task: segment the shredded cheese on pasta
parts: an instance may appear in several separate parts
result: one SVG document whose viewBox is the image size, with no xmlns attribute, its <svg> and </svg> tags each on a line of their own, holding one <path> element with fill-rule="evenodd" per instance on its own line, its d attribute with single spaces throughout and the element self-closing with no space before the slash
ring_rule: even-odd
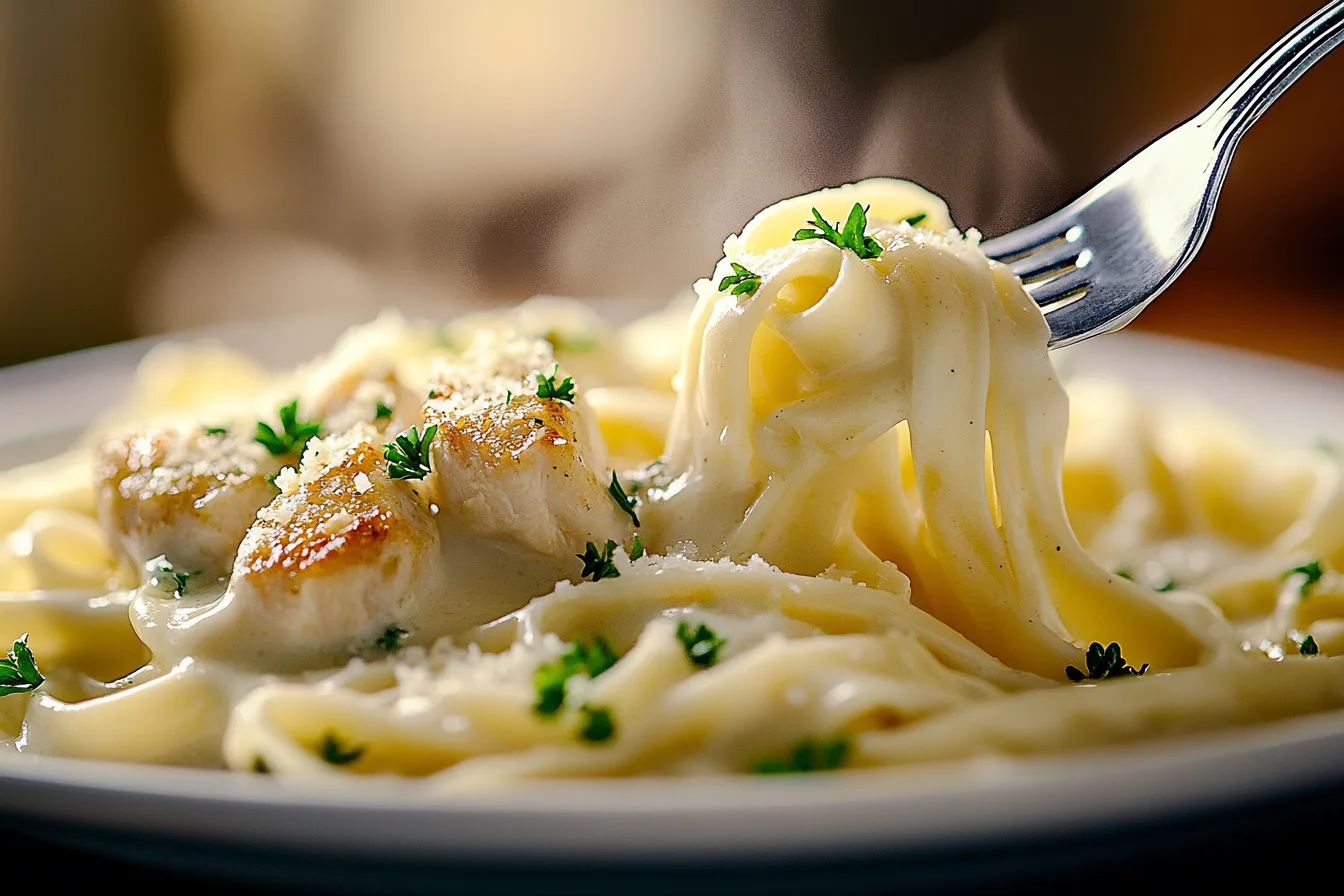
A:
<svg viewBox="0 0 1344 896">
<path fill-rule="evenodd" d="M 617 330 L 575 303 L 546 297 L 508 312 L 460 319 L 445 334 L 389 316 L 347 335 L 331 354 L 284 376 L 266 374 L 239 358 L 161 352 L 147 361 L 134 403 L 101 421 L 84 449 L 0 476 L 0 638 L 29 637 L 46 680 L 32 692 L 0 696 L 2 751 L 203 766 L 350 782 L 379 773 L 422 777 L 442 792 L 507 786 L 533 777 L 747 773 L 782 755 L 800 771 L 1055 751 L 1255 724 L 1344 704 L 1344 492 L 1337 463 L 1323 453 L 1268 447 L 1218 414 L 1148 408 L 1118 383 L 1060 382 L 1047 350 L 1048 325 L 1014 276 L 955 228 L 940 199 L 903 181 L 873 180 L 778 202 L 725 242 L 725 257 L 685 305 Z M 287 400 L 324 430 L 302 450 L 279 457 L 251 437 Z M 813 217 L 843 222 L 857 203 L 878 249 L 871 258 L 826 239 L 794 239 Z M 384 447 L 412 428 L 427 440 L 395 476 Z"/>
</svg>

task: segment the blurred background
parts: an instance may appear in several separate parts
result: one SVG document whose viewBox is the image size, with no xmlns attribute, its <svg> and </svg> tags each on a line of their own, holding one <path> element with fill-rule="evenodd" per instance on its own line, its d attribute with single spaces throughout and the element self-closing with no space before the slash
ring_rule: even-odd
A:
<svg viewBox="0 0 1344 896">
<path fill-rule="evenodd" d="M 1154 136 L 1193 113 L 1319 0 L 962 0 L 958 3 L 828 0 L 0 0 L 0 365 L 149 333 L 308 310 L 373 311 L 384 304 L 517 301 L 535 293 L 611 297 L 652 308 L 712 269 L 725 236 L 774 199 L 871 175 L 907 176 L 946 196 L 958 223 L 993 235 L 1039 216 L 1075 195 Z M 1343 366 L 1344 289 L 1336 272 L 1344 237 L 1344 52 L 1314 68 L 1250 133 L 1236 158 L 1209 245 L 1182 280 L 1140 319 L 1139 325 Z"/>
</svg>

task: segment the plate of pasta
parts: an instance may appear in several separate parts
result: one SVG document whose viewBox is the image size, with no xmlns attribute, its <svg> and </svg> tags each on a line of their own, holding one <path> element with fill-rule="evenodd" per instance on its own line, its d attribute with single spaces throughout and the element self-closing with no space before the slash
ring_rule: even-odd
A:
<svg viewBox="0 0 1344 896">
<path fill-rule="evenodd" d="M 72 838 L 112 829 L 222 851 L 263 847 L 358 861 L 601 860 L 814 858 L 968 845 L 1242 803 L 1344 778 L 1344 488 L 1335 444 L 1318 423 L 1344 409 L 1344 378 L 1325 371 L 1154 337 L 1111 337 L 1051 355 L 1046 322 L 1009 270 L 988 260 L 939 198 L 905 181 L 875 179 L 780 201 L 749 221 L 690 299 L 621 325 L 584 302 L 546 297 L 440 320 L 389 312 L 372 321 L 261 327 L 116 347 L 1 372 L 0 535 L 0 811 Z"/>
</svg>

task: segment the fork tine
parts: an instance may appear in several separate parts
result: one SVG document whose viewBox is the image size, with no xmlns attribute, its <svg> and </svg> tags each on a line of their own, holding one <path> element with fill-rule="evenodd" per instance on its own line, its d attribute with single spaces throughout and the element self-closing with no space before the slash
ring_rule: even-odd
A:
<svg viewBox="0 0 1344 896">
<path fill-rule="evenodd" d="M 1064 238 L 1068 225 L 1060 223 L 1059 212 L 1035 223 L 987 241 L 981 244 L 981 251 L 994 260 L 1009 263 L 1026 257 L 1031 253 L 1043 246 Z"/>
<path fill-rule="evenodd" d="M 1024 281 L 1038 279 L 1044 274 L 1064 270 L 1073 266 L 1081 251 L 1080 243 L 1062 238 L 1045 245 L 1008 264 L 1014 273 Z"/>
<path fill-rule="evenodd" d="M 1040 307 L 1045 308 L 1070 298 L 1075 298 L 1088 288 L 1091 283 L 1090 274 L 1083 268 L 1073 268 L 1059 276 L 1039 283 L 1026 286 L 1027 291 Z"/>
</svg>

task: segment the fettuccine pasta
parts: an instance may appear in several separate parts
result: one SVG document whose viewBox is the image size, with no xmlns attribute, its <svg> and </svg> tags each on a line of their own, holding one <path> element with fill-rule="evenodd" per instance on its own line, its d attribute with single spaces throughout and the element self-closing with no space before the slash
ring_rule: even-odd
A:
<svg viewBox="0 0 1344 896">
<path fill-rule="evenodd" d="M 1344 707 L 1344 493 L 1336 460 L 1325 451 L 1269 447 L 1214 410 L 1146 406 L 1120 383 L 1060 380 L 1047 350 L 1048 324 L 1009 269 L 989 261 L 937 197 L 903 181 L 873 180 L 781 201 L 750 221 L 688 303 L 618 329 L 578 302 L 550 297 L 435 327 L 390 315 L 349 332 L 324 358 L 275 374 L 218 348 L 163 346 L 145 360 L 135 394 L 67 455 L 0 475 L 0 637 L 18 642 L 0 670 L 2 752 L 210 767 L 353 784 L 376 775 L 413 776 L 444 792 L 514 785 L 529 778 L 820 771 L 1002 754 L 1042 753 L 1243 726 Z"/>
</svg>

